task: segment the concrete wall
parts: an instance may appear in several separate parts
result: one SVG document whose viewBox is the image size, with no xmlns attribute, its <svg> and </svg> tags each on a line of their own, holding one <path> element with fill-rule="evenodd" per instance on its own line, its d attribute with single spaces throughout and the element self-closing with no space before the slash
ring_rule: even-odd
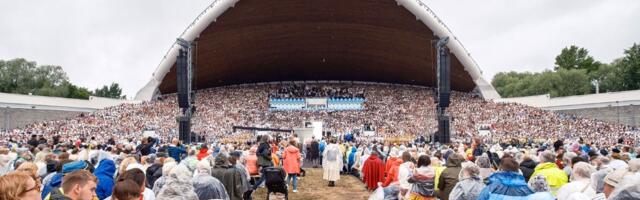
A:
<svg viewBox="0 0 640 200">
<path fill-rule="evenodd" d="M 21 128 L 28 124 L 41 121 L 57 120 L 61 119 L 65 119 L 77 116 L 84 112 L 72 111 L 46 110 L 35 109 L 13 108 L 4 108 L 0 107 L 0 130 L 4 130 L 17 128 Z"/>
<path fill-rule="evenodd" d="M 589 118 L 593 118 L 605 121 L 616 123 L 620 123 L 633 126 L 640 127 L 640 105 L 629 105 L 627 106 L 612 106 L 596 108 L 571 109 L 569 110 L 555 110 L 555 112 L 570 114 L 581 117 Z"/>
</svg>

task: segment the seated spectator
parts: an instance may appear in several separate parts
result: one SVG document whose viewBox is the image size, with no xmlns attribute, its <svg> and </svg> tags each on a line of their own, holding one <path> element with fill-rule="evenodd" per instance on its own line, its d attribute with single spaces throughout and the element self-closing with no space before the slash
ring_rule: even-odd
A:
<svg viewBox="0 0 640 200">
<path fill-rule="evenodd" d="M 500 166 L 499 170 L 489 177 L 489 182 L 487 186 L 483 189 L 478 199 L 478 200 L 499 199 L 527 199 L 527 196 L 533 193 L 533 192 L 528 186 L 523 177 L 519 172 L 519 166 L 517 162 L 513 157 L 509 156 L 504 156 L 500 162 Z"/>
</svg>

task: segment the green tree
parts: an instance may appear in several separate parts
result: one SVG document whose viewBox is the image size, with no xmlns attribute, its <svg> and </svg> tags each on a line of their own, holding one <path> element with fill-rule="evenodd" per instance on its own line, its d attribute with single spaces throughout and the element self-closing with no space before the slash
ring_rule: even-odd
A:
<svg viewBox="0 0 640 200">
<path fill-rule="evenodd" d="M 122 96 L 122 90 L 119 85 L 118 83 L 113 83 L 109 86 L 106 85 L 100 88 L 95 89 L 94 94 L 95 96 L 113 98 L 126 98 L 126 96 Z"/>
<path fill-rule="evenodd" d="M 553 97 L 576 95 L 587 94 L 591 92 L 591 88 L 589 76 L 586 74 L 586 70 L 574 70 L 560 69 L 557 71 L 546 70 L 539 73 L 524 72 L 522 73 L 515 72 L 499 73 L 494 76 L 492 83 L 499 94 L 503 97 L 513 97 L 549 94 Z"/>
<path fill-rule="evenodd" d="M 552 90 L 550 92 L 550 96 L 553 97 L 567 96 L 589 94 L 591 91 L 591 85 L 589 77 L 587 74 L 586 70 L 573 70 L 561 69 L 556 72 L 557 78 Z"/>
<path fill-rule="evenodd" d="M 565 69 L 583 69 L 590 73 L 597 70 L 601 62 L 595 61 L 593 57 L 589 55 L 589 50 L 582 48 L 572 45 L 572 46 L 563 48 L 561 52 L 555 59 L 555 65 L 554 70 Z"/>
<path fill-rule="evenodd" d="M 602 64 L 599 70 L 593 73 L 593 78 L 598 81 L 599 87 L 599 91 L 604 93 L 605 92 L 611 92 L 620 91 L 624 90 L 623 78 L 622 73 L 620 66 L 621 59 L 616 59 L 610 64 Z M 591 91 L 595 92 L 595 88 Z"/>
<path fill-rule="evenodd" d="M 8 93 L 29 94 L 44 96 L 64 97 L 69 98 L 88 99 L 93 93 L 86 88 L 77 86 L 71 83 L 66 73 L 61 66 L 46 65 L 38 66 L 36 62 L 28 61 L 22 58 L 18 58 L 10 60 L 0 60 L 0 92 Z"/>
<path fill-rule="evenodd" d="M 640 45 L 634 43 L 632 47 L 624 51 L 625 56 L 618 63 L 618 67 L 620 68 L 621 72 L 623 86 L 621 87 L 625 90 L 635 90 L 640 89 Z"/>
</svg>

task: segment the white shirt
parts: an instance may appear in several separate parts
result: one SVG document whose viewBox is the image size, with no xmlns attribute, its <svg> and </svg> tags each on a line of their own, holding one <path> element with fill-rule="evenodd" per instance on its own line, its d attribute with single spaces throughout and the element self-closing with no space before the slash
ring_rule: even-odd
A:
<svg viewBox="0 0 640 200">
<path fill-rule="evenodd" d="M 411 188 L 411 184 L 407 182 L 412 175 L 413 167 L 414 169 L 413 163 L 409 162 L 405 162 L 400 165 L 398 170 L 398 180 L 400 184 L 400 187 L 404 189 L 409 189 Z"/>
</svg>

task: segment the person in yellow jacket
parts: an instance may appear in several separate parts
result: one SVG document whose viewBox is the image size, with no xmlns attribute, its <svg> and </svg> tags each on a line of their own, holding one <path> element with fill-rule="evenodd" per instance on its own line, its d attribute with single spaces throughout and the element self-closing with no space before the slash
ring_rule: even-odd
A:
<svg viewBox="0 0 640 200">
<path fill-rule="evenodd" d="M 568 175 L 555 164 L 555 155 L 550 151 L 544 151 L 539 155 L 540 164 L 537 165 L 531 177 L 535 177 L 538 174 L 544 175 L 553 195 L 555 196 L 559 188 L 568 182 Z"/>
<path fill-rule="evenodd" d="M 441 165 L 440 160 L 436 157 L 431 157 L 431 162 L 430 164 L 432 168 L 433 168 L 435 172 L 435 178 L 434 176 L 435 183 L 434 181 L 434 186 L 437 186 L 439 181 L 438 180 L 440 176 L 445 168 L 445 167 Z M 435 191 L 439 191 L 438 187 L 434 187 Z"/>
</svg>

